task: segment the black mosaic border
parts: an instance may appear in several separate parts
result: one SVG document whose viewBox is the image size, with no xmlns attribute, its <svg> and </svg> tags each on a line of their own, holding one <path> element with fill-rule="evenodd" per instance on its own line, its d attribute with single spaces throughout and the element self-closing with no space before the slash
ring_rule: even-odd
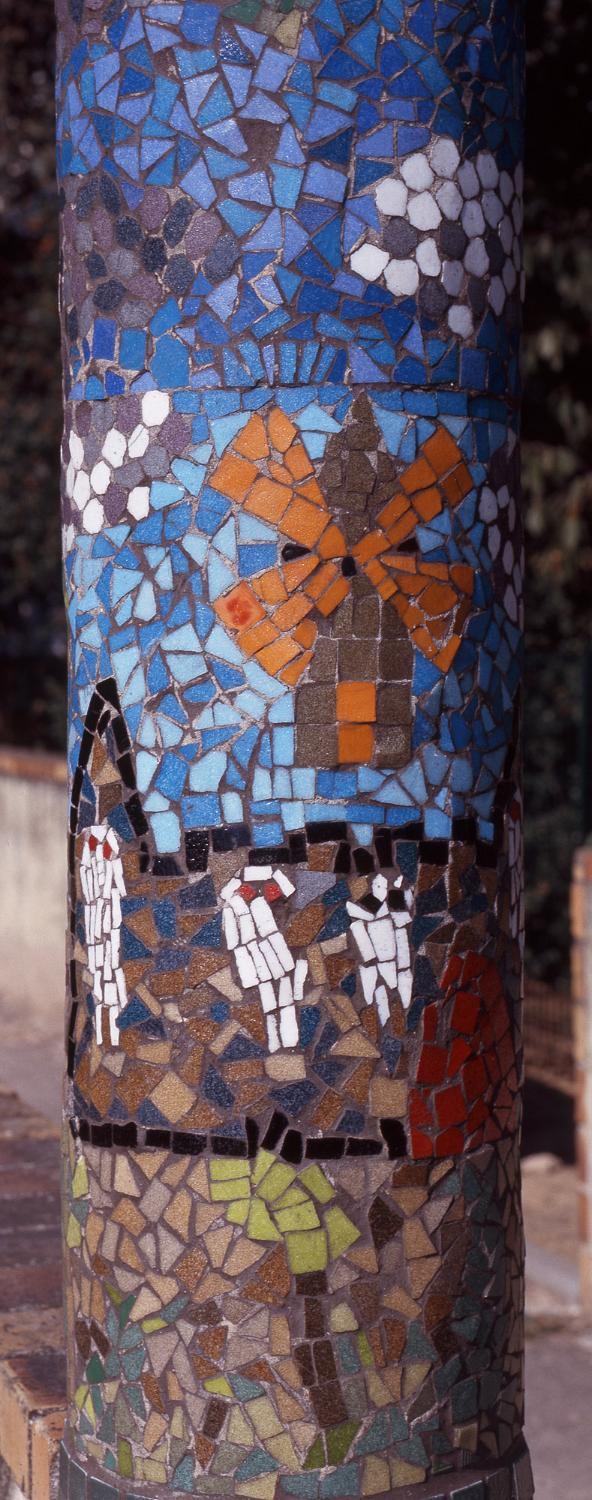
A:
<svg viewBox="0 0 592 1500">
<path fill-rule="evenodd" d="M 333 1161 L 346 1157 L 375 1157 L 387 1152 L 389 1160 L 399 1160 L 407 1155 L 406 1133 L 402 1121 L 384 1118 L 379 1121 L 382 1138 L 329 1134 L 321 1136 L 305 1136 L 289 1124 L 288 1117 L 276 1109 L 262 1137 L 258 1123 L 250 1117 L 245 1118 L 245 1135 L 235 1136 L 213 1131 L 192 1132 L 155 1127 L 144 1127 L 132 1121 L 124 1123 L 95 1121 L 83 1116 L 70 1116 L 69 1127 L 73 1137 L 93 1146 L 103 1148 L 155 1149 L 171 1151 L 176 1154 L 199 1156 L 209 1149 L 210 1154 L 244 1159 L 255 1157 L 259 1148 L 276 1151 L 281 1158 L 295 1166 L 304 1161 Z"/>
<path fill-rule="evenodd" d="M 101 737 L 108 725 L 113 729 L 119 753 L 117 763 L 124 789 L 124 805 L 135 833 L 141 839 L 140 860 L 142 870 L 164 878 L 183 876 L 184 870 L 175 857 L 155 855 L 151 860 L 145 838 L 149 830 L 137 789 L 131 744 L 114 677 L 108 677 L 97 683 L 87 710 L 77 766 L 72 780 L 69 822 L 68 862 L 70 875 L 74 874 L 76 837 L 80 829 L 81 800 L 84 774 L 88 767 L 94 740 Z M 188 831 L 185 836 L 185 864 L 187 873 L 202 873 L 208 870 L 210 854 L 241 848 L 249 849 L 249 862 L 254 865 L 274 863 L 295 864 L 306 863 L 309 846 L 329 842 L 339 845 L 335 873 L 349 873 L 352 856 L 347 839 L 347 822 L 334 818 L 307 823 L 304 831 L 290 834 L 285 845 L 251 847 L 251 829 L 247 823 L 226 824 L 218 828 Z M 450 843 L 475 844 L 477 864 L 495 869 L 501 826 L 497 808 L 495 837 L 491 843 L 478 837 L 476 817 L 459 815 L 452 819 L 451 839 L 425 838 L 422 818 L 394 827 L 376 825 L 373 841 L 379 868 L 391 868 L 395 862 L 394 843 L 417 842 L 421 861 L 436 865 L 447 865 Z M 359 874 L 375 868 L 374 857 L 365 848 L 353 850 L 353 862 Z M 75 930 L 74 914 L 71 918 L 71 932 Z"/>
</svg>

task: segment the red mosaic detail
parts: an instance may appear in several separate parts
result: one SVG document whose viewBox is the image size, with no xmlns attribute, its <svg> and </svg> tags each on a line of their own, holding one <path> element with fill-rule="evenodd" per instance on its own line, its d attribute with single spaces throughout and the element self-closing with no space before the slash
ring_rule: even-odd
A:
<svg viewBox="0 0 592 1500">
<path fill-rule="evenodd" d="M 472 1150 L 516 1131 L 519 1123 L 519 1079 L 512 1022 L 499 971 L 494 962 L 472 952 L 463 957 L 453 956 L 442 978 L 444 1002 L 430 1004 L 423 1013 L 421 1045 L 409 1094 L 410 1153 L 414 1158 L 441 1157 Z"/>
<path fill-rule="evenodd" d="M 270 880 L 265 882 L 263 889 L 263 893 L 265 898 L 269 903 L 273 903 L 281 899 L 282 893 L 279 886 L 275 880 Z"/>
</svg>

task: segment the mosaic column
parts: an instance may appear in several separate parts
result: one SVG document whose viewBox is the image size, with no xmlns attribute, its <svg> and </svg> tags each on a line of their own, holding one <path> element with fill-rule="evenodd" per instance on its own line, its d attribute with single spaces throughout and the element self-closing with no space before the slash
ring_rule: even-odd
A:
<svg viewBox="0 0 592 1500">
<path fill-rule="evenodd" d="M 63 227 L 62 297 L 66 410 L 63 452 L 64 548 L 71 649 L 68 993 L 64 1155 L 69 1418 L 62 1458 L 62 1500 L 116 1500 L 181 1492 L 223 1500 L 340 1500 L 393 1494 L 418 1500 L 529 1500 L 533 1485 L 522 1435 L 522 1237 L 519 1200 L 520 1046 L 520 798 L 517 761 L 521 586 L 517 427 L 521 204 L 521 48 L 519 7 L 502 0 L 90 0 L 58 0 L 58 151 Z"/>
</svg>

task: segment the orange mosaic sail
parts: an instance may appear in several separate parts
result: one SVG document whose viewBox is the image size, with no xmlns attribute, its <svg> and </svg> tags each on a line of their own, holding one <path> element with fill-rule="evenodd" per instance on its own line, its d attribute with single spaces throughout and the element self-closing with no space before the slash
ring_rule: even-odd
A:
<svg viewBox="0 0 592 1500">
<path fill-rule="evenodd" d="M 472 489 L 471 476 L 457 445 L 444 427 L 440 425 L 422 447 L 417 458 L 401 475 L 400 488 L 378 515 L 378 526 L 353 548 L 353 556 L 374 584 L 382 598 L 390 600 L 407 627 L 413 644 L 442 672 L 449 670 L 461 641 L 461 630 L 470 608 L 474 579 L 473 569 L 465 564 L 434 563 L 405 553 L 399 550 L 412 536 L 417 525 L 429 522 L 448 508 L 455 508 Z"/>
<path fill-rule="evenodd" d="M 447 508 L 456 507 L 469 491 L 473 482 L 458 446 L 444 427 L 439 426 L 401 477 L 400 488 L 378 514 L 376 527 L 348 552 L 345 538 L 327 505 L 296 426 L 276 407 L 265 420 L 255 413 L 224 454 L 210 482 L 221 494 L 272 526 L 286 539 L 282 563 L 232 587 L 213 606 L 224 625 L 235 633 L 240 650 L 290 687 L 296 684 L 312 660 L 317 631 L 314 614 L 329 617 L 349 594 L 351 577 L 361 568 L 383 599 L 391 602 L 403 621 L 413 643 L 442 673 L 449 669 L 460 644 L 462 626 L 470 608 L 474 571 L 466 565 L 428 562 L 404 550 L 418 524 L 428 522 Z"/>
</svg>

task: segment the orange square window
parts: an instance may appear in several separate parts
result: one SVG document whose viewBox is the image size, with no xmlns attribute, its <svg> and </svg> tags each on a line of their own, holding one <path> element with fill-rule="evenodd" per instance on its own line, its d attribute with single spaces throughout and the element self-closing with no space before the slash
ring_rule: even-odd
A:
<svg viewBox="0 0 592 1500">
<path fill-rule="evenodd" d="M 351 681 L 337 683 L 336 704 L 337 720 L 342 723 L 349 723 L 369 725 L 376 720 L 376 687 L 373 682 L 363 681 Z"/>
<path fill-rule="evenodd" d="M 339 725 L 338 730 L 338 759 L 340 763 L 365 763 L 371 760 L 374 748 L 374 733 L 371 725 Z"/>
</svg>

